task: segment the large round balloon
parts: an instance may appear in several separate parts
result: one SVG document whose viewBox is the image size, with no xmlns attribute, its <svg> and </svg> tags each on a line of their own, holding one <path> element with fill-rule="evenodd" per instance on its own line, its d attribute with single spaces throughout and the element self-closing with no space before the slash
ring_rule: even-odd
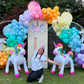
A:
<svg viewBox="0 0 84 84">
<path fill-rule="evenodd" d="M 34 1 L 31 1 L 28 5 L 28 9 L 31 13 L 33 11 L 36 6 L 40 6 L 38 2 Z"/>
</svg>

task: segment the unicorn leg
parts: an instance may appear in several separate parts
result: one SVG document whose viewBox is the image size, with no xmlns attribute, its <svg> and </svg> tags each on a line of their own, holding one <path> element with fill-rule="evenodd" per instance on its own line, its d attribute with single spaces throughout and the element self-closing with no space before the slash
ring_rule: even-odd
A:
<svg viewBox="0 0 84 84">
<path fill-rule="evenodd" d="M 51 73 L 54 74 L 55 73 L 56 65 L 54 63 L 52 69 Z"/>
<path fill-rule="evenodd" d="M 66 65 L 62 64 L 61 69 L 59 73 L 59 77 L 62 77 L 64 72 L 64 66 Z"/>
<path fill-rule="evenodd" d="M 18 71 L 21 71 L 20 65 L 18 65 Z"/>
<path fill-rule="evenodd" d="M 9 66 L 11 59 L 9 58 L 7 62 L 5 70 L 5 74 L 8 74 L 9 72 Z"/>
<path fill-rule="evenodd" d="M 71 67 L 70 74 L 72 74 L 73 76 L 74 72 L 74 65 L 72 59 L 70 57 L 70 65 Z"/>
<path fill-rule="evenodd" d="M 60 67 L 59 65 L 58 70 L 61 70 L 61 66 Z"/>
<path fill-rule="evenodd" d="M 24 65 L 23 63 L 24 66 L 25 74 L 28 74 L 29 73 L 26 62 L 26 59 L 24 57 Z"/>
<path fill-rule="evenodd" d="M 19 77 L 20 76 L 18 70 L 17 64 L 18 63 L 14 62 L 14 67 L 15 77 Z"/>
</svg>

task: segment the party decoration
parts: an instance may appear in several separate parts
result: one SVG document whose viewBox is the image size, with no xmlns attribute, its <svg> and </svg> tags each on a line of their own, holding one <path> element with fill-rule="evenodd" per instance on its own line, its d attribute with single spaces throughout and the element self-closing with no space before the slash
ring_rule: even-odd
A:
<svg viewBox="0 0 84 84">
<path fill-rule="evenodd" d="M 58 43 L 57 46 L 58 47 L 62 47 L 60 50 L 61 55 L 64 55 L 65 54 L 65 50 L 63 50 L 63 46 L 62 43 Z"/>
<path fill-rule="evenodd" d="M 22 25 L 29 27 L 27 26 L 29 26 L 29 22 L 34 18 L 30 15 L 32 14 L 27 10 L 25 11 L 24 12 L 24 13 L 19 16 L 19 24 Z"/>
<path fill-rule="evenodd" d="M 55 56 L 54 60 L 56 63 L 60 63 L 61 64 L 62 62 L 62 66 L 59 66 L 60 72 L 59 73 L 59 77 L 62 77 L 64 72 L 64 66 L 70 62 L 71 67 L 70 74 L 72 74 L 73 76 L 74 72 L 74 66 L 73 61 L 70 56 L 70 52 L 69 50 L 68 54 L 63 54 L 65 55 L 61 56 L 60 49 L 62 49 L 62 47 L 57 47 L 56 43 L 54 42 L 55 49 L 54 49 L 53 53 Z M 51 73 L 54 74 L 55 73 L 56 65 L 54 64 L 52 68 L 52 69 Z"/>
<path fill-rule="evenodd" d="M 75 56 L 74 61 L 77 62 L 81 67 L 82 65 L 83 70 L 84 68 L 84 44 L 81 44 L 81 49 L 79 53 L 75 52 Z"/>
<path fill-rule="evenodd" d="M 57 20 L 53 20 L 52 25 L 53 28 L 56 33 L 57 37 L 58 36 L 61 34 L 62 30 L 63 29 L 64 29 L 68 30 L 70 25 L 72 21 L 72 15 L 71 14 L 67 12 L 64 12 L 60 15 L 62 16 L 59 16 Z"/>
<path fill-rule="evenodd" d="M 0 51 L 3 51 L 3 48 L 2 47 L 5 42 L 6 44 L 6 41 L 5 40 L 0 38 Z"/>
<path fill-rule="evenodd" d="M 80 38 L 79 34 L 80 30 L 77 30 L 76 27 L 72 27 L 72 30 L 70 27 L 68 30 L 64 29 L 62 29 L 62 31 L 60 35 L 59 36 L 59 37 L 63 42 L 67 44 L 68 42 L 68 47 L 70 47 L 73 52 L 80 52 L 81 45 Z"/>
<path fill-rule="evenodd" d="M 29 30 L 31 30 L 29 31 L 33 33 L 34 32 L 44 32 L 46 30 L 44 26 L 44 24 L 40 24 L 38 27 L 38 25 L 36 26 L 35 24 L 31 24 L 31 26 Z"/>
<path fill-rule="evenodd" d="M 43 8 L 42 11 L 43 15 L 43 19 L 47 19 L 49 24 L 53 24 L 52 23 L 53 20 L 57 20 L 58 18 L 58 16 L 60 16 L 59 8 L 60 7 L 56 6 L 52 9 L 50 7 L 46 8 Z"/>
<path fill-rule="evenodd" d="M 9 55 L 10 51 L 11 51 L 15 52 L 15 48 L 13 47 L 9 47 L 5 45 L 2 46 L 4 52 L 8 55 Z"/>
<path fill-rule="evenodd" d="M 7 44 L 6 42 L 7 46 L 12 47 L 18 46 L 16 45 L 19 43 L 25 44 L 24 43 L 23 41 L 27 38 L 27 35 L 25 35 L 29 32 L 28 31 L 27 27 L 24 26 L 19 24 L 17 21 L 17 20 L 14 19 L 14 21 L 13 19 L 11 24 L 9 24 L 3 28 L 3 33 L 8 39 L 7 40 Z"/>
<path fill-rule="evenodd" d="M 5 68 L 8 58 L 7 54 L 3 51 L 2 53 L 0 50 L 0 69 Z"/>
<path fill-rule="evenodd" d="M 42 19 L 42 18 L 43 12 L 42 14 L 41 8 L 38 2 L 34 1 L 31 1 L 28 5 L 28 9 L 33 17 L 36 19 Z"/>
<path fill-rule="evenodd" d="M 80 52 L 81 46 L 80 38 L 79 34 L 80 30 L 77 30 L 76 27 L 72 27 L 72 36 L 70 36 L 68 46 L 69 47 L 71 48 L 71 51 L 76 52 Z"/>
<path fill-rule="evenodd" d="M 18 71 L 21 71 L 20 65 L 23 64 L 24 66 L 25 74 L 28 74 L 29 73 L 28 70 L 26 63 L 26 60 L 24 56 L 26 52 L 25 51 L 24 47 L 25 47 L 25 43 L 24 46 L 23 46 L 20 42 L 17 46 L 17 48 L 19 52 L 19 54 L 17 55 L 11 52 L 12 54 L 8 60 L 6 65 L 5 74 L 8 74 L 9 72 L 9 65 L 11 61 L 14 66 L 15 76 L 15 77 L 19 77 L 20 76 Z M 17 53 L 16 51 L 15 53 Z"/>
</svg>

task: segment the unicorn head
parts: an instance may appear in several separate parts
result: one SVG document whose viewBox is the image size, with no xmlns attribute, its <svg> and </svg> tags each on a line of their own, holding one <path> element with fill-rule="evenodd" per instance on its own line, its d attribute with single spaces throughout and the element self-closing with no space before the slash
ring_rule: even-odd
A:
<svg viewBox="0 0 84 84">
<path fill-rule="evenodd" d="M 21 54 L 21 55 L 25 55 L 26 53 L 25 49 L 24 48 L 26 44 L 26 41 L 24 45 L 21 44 L 23 43 L 19 43 L 16 48 L 18 49 L 15 51 L 16 55 Z"/>
<path fill-rule="evenodd" d="M 60 46 L 60 47 L 57 46 L 55 42 L 53 42 L 53 43 L 55 47 L 54 51 L 53 49 L 53 54 L 56 55 L 58 53 L 60 53 L 60 49 L 64 48 Z"/>
</svg>

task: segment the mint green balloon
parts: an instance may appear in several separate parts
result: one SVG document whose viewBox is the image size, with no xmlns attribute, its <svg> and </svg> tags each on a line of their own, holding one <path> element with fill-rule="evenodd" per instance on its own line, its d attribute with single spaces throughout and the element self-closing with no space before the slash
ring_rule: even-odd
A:
<svg viewBox="0 0 84 84">
<path fill-rule="evenodd" d="M 64 44 L 65 43 L 68 43 L 70 41 L 67 39 L 63 39 Z"/>
<path fill-rule="evenodd" d="M 59 36 L 59 37 L 62 41 L 63 40 L 62 35 L 61 33 Z"/>
</svg>

